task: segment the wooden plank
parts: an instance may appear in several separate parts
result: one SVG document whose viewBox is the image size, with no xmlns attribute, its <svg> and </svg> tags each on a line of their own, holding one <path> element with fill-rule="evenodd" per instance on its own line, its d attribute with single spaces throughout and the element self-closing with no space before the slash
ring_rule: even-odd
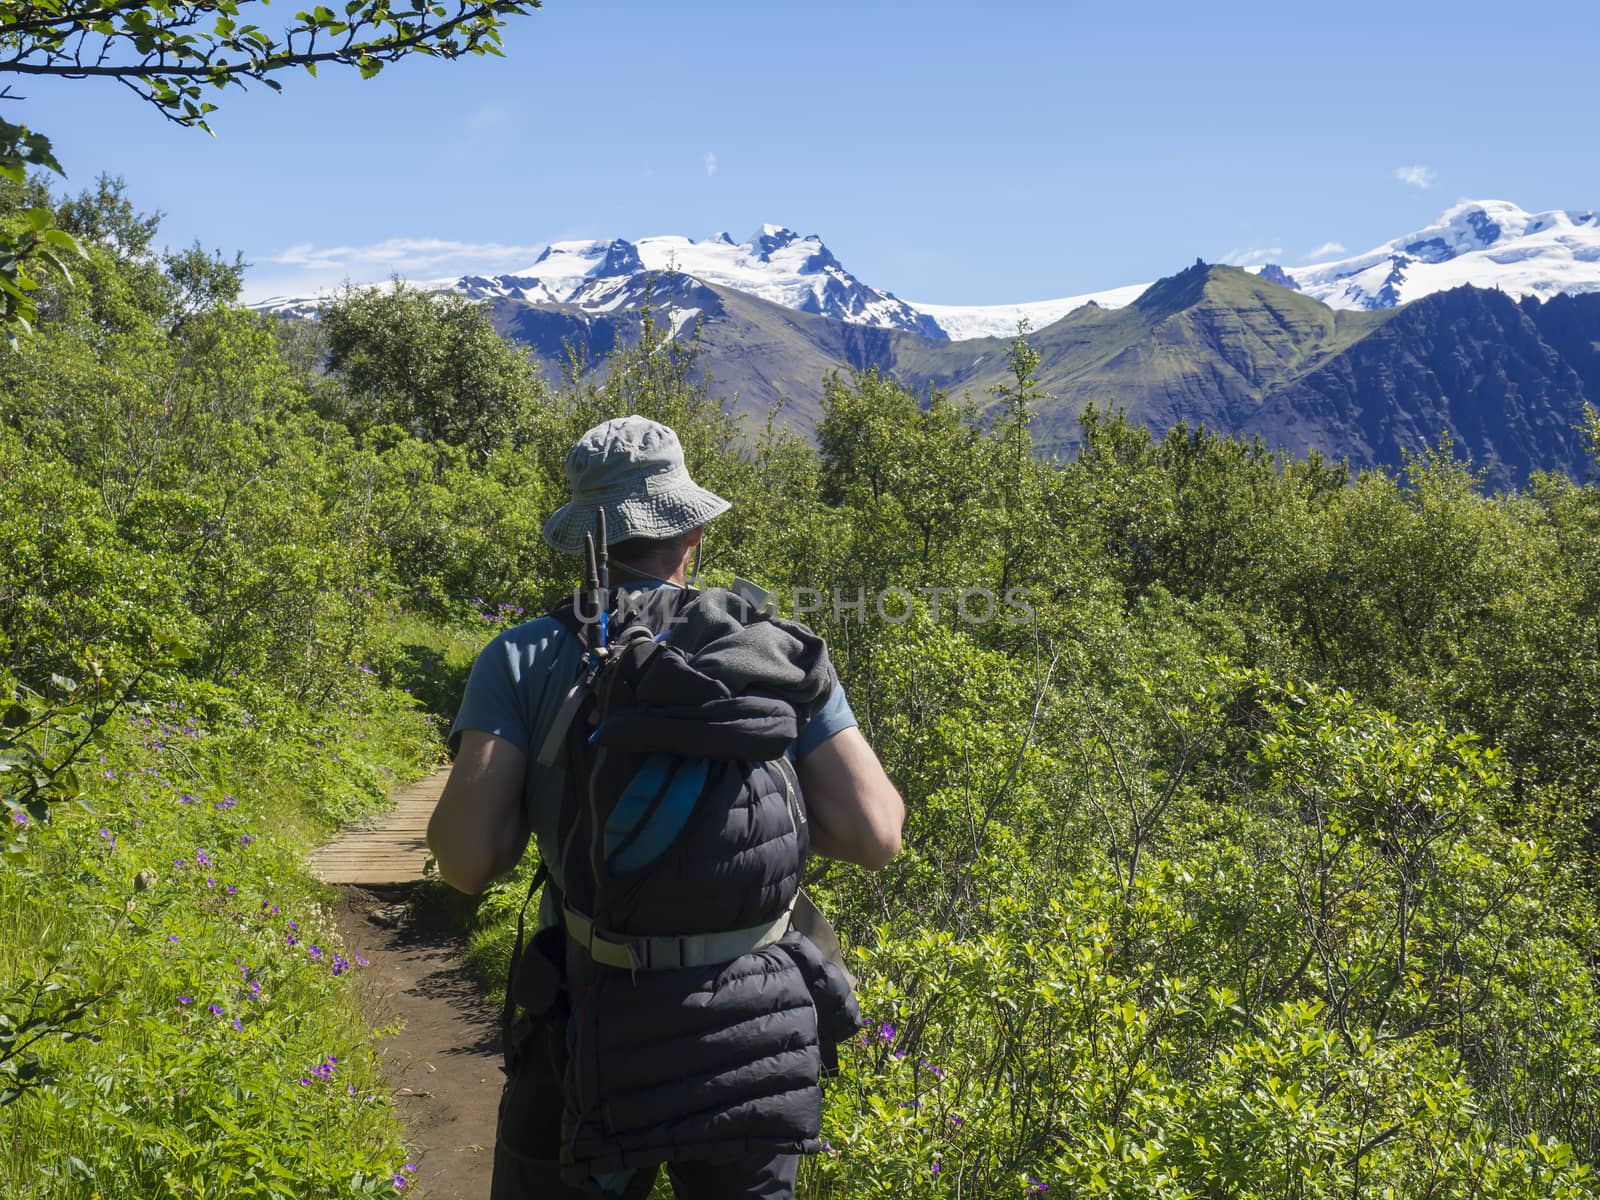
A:
<svg viewBox="0 0 1600 1200">
<path fill-rule="evenodd" d="M 426 831 L 429 818 L 450 774 L 448 766 L 400 791 L 392 807 L 372 829 L 347 829 L 312 855 L 310 863 L 313 873 L 325 882 L 336 884 L 396 884 L 420 881 L 428 853 Z"/>
</svg>

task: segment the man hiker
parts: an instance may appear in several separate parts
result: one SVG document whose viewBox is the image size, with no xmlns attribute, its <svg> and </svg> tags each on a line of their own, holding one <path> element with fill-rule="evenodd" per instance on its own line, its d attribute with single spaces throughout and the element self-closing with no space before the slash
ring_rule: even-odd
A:
<svg viewBox="0 0 1600 1200">
<path fill-rule="evenodd" d="M 798 888 L 807 850 L 877 870 L 898 853 L 904 805 L 860 731 L 819 639 L 803 626 L 765 614 L 733 592 L 688 587 L 685 571 L 709 521 L 731 506 L 690 479 L 675 432 L 636 415 L 589 429 L 565 462 L 571 499 L 547 520 L 542 535 L 557 550 L 587 554 L 589 590 L 550 614 L 500 634 L 477 657 L 450 738 L 455 768 L 429 823 L 428 840 L 444 881 L 470 894 L 517 866 L 531 834 L 547 874 L 536 932 L 514 966 L 507 1001 L 507 1072 L 494 1161 L 493 1200 L 646 1196 L 663 1164 L 679 1198 L 792 1197 L 799 1155 L 820 1149 L 820 1070 L 861 1021 L 836 945 Z"/>
</svg>

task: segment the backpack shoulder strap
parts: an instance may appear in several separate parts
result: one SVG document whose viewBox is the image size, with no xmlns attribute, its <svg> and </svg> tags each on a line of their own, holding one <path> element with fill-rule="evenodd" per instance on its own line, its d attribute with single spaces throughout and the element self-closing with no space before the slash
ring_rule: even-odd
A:
<svg viewBox="0 0 1600 1200">
<path fill-rule="evenodd" d="M 537 750 L 536 761 L 542 767 L 549 768 L 555 764 L 564 746 L 567 732 L 587 692 L 584 685 L 587 678 L 586 668 L 580 666 L 579 672 L 571 682 L 546 735 Z M 551 611 L 548 616 L 556 621 L 573 637 L 582 640 L 583 624 L 577 614 L 573 603 L 569 600 Z"/>
<path fill-rule="evenodd" d="M 550 611 L 547 615 L 558 622 L 570 635 L 581 638 L 584 626 L 578 615 L 573 601 L 568 599 Z"/>
<path fill-rule="evenodd" d="M 527 894 L 518 916 L 514 946 L 508 970 L 502 1014 L 502 1048 L 507 1060 L 508 1071 L 514 1066 L 511 1061 L 513 1042 L 512 1030 L 515 1014 L 516 976 L 524 945 L 525 922 L 526 912 L 534 897 L 549 878 L 548 868 L 542 860 L 535 871 Z"/>
</svg>

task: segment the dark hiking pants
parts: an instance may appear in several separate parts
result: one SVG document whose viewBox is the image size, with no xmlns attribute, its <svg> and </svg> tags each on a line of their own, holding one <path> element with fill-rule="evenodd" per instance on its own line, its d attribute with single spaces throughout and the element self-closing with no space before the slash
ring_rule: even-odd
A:
<svg viewBox="0 0 1600 1200">
<path fill-rule="evenodd" d="M 572 1187 L 562 1181 L 559 1166 L 562 1107 L 561 1076 L 565 1049 L 554 1026 L 537 1020 L 517 1056 L 516 1066 L 503 1095 L 499 1112 L 491 1200 L 596 1200 L 602 1193 Z M 676 1196 L 681 1200 L 793 1200 L 798 1159 L 796 1155 L 762 1155 L 728 1161 L 665 1164 Z M 642 1200 L 651 1192 L 659 1167 L 638 1170 L 619 1200 Z"/>
</svg>

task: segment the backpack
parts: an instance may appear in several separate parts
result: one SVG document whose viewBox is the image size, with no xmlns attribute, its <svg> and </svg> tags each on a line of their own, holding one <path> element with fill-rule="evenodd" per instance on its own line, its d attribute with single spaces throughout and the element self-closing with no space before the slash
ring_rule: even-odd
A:
<svg viewBox="0 0 1600 1200">
<path fill-rule="evenodd" d="M 564 1003 L 556 1012 L 566 1031 L 562 1165 L 573 1184 L 665 1161 L 815 1151 L 820 1143 L 820 1076 L 836 1045 L 861 1025 L 849 978 L 808 937 L 790 927 L 809 846 L 804 800 L 788 748 L 837 683 L 822 641 L 803 627 L 757 611 L 732 591 L 664 588 L 616 594 L 605 612 L 604 652 L 593 644 L 594 627 L 568 605 L 552 614 L 590 647 L 583 667 L 538 757 L 566 765 L 558 857 L 564 932 Z"/>
</svg>

